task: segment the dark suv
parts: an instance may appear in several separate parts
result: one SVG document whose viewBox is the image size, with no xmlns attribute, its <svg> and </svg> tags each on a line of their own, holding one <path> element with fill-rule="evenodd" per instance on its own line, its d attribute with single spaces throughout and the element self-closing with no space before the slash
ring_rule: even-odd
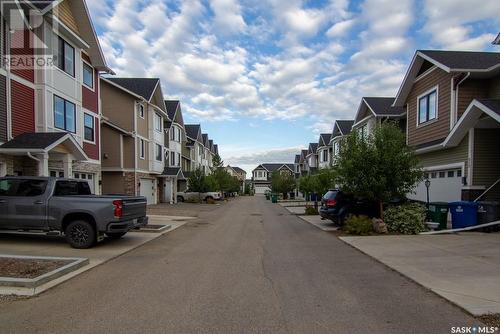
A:
<svg viewBox="0 0 500 334">
<path fill-rule="evenodd" d="M 340 190 L 337 189 L 328 191 L 322 198 L 319 211 L 321 218 L 328 219 L 339 225 L 343 225 L 345 220 L 350 214 L 359 215 L 365 215 L 371 217 L 376 217 L 378 214 L 378 206 L 375 202 L 363 199 L 355 198 L 355 197 Z"/>
</svg>

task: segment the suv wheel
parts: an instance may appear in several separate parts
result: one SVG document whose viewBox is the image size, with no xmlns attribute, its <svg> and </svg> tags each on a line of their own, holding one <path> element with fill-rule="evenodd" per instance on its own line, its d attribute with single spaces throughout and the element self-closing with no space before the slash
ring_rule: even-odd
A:
<svg viewBox="0 0 500 334">
<path fill-rule="evenodd" d="M 184 198 L 181 196 L 177 196 L 177 202 L 184 202 Z"/>
<path fill-rule="evenodd" d="M 124 236 L 127 232 L 117 232 L 113 233 L 106 233 L 106 236 L 110 239 L 115 240 L 119 239 Z"/>
<path fill-rule="evenodd" d="M 66 228 L 65 231 L 65 236 L 67 241 L 73 248 L 80 249 L 84 249 L 91 248 L 96 242 L 96 232 L 93 226 L 89 222 L 81 220 L 71 222 Z"/>
</svg>

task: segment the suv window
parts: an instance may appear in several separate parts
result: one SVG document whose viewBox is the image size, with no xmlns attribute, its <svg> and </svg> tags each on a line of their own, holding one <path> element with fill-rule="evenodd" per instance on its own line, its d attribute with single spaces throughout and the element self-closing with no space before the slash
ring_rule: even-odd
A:
<svg viewBox="0 0 500 334">
<path fill-rule="evenodd" d="M 28 197 L 34 197 L 43 195 L 45 191 L 47 185 L 47 181 L 41 180 L 32 180 L 10 179 L 0 180 L 0 196 L 5 196 Z"/>
<path fill-rule="evenodd" d="M 55 189 L 54 196 L 68 196 L 87 195 L 91 195 L 90 185 L 86 182 L 70 181 L 57 181 Z"/>
<path fill-rule="evenodd" d="M 338 197 L 336 196 L 340 193 L 337 191 L 329 191 L 322 197 L 325 199 L 334 199 Z"/>
</svg>

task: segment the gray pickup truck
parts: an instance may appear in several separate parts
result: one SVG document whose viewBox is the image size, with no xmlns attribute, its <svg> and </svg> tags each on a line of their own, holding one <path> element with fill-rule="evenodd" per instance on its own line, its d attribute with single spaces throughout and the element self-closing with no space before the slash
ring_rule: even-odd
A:
<svg viewBox="0 0 500 334">
<path fill-rule="evenodd" d="M 63 234 L 70 245 L 75 248 L 90 248 L 103 239 L 105 234 L 108 238 L 120 238 L 129 231 L 147 225 L 148 221 L 146 214 L 146 197 L 110 196 L 102 196 L 92 195 L 89 185 L 85 180 L 66 179 L 47 177 L 5 177 L 0 179 L 0 231 L 31 232 L 35 231 L 50 234 L 55 232 Z"/>
</svg>

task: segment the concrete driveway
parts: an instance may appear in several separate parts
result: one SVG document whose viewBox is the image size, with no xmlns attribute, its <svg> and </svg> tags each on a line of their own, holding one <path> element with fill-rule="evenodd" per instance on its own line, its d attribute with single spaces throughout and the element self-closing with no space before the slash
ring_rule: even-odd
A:
<svg viewBox="0 0 500 334">
<path fill-rule="evenodd" d="M 475 315 L 480 315 L 490 313 L 500 313 L 500 233 L 485 234 L 481 233 L 462 233 L 453 235 L 399 236 L 345 237 L 340 239 L 369 255 Z"/>
</svg>

